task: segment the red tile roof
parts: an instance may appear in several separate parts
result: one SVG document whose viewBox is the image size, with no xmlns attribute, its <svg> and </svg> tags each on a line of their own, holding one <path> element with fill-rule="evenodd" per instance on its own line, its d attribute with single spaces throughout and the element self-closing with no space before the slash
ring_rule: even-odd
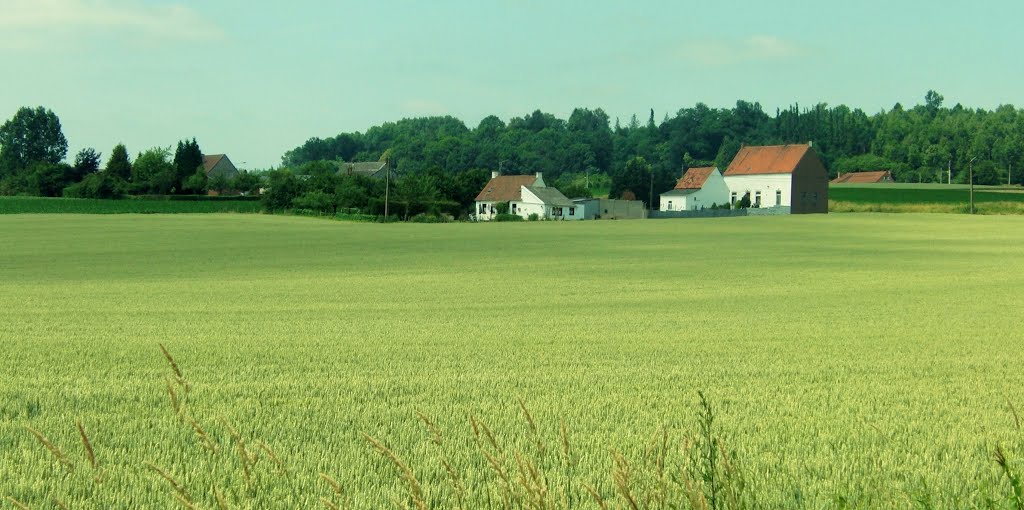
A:
<svg viewBox="0 0 1024 510">
<path fill-rule="evenodd" d="M 511 175 L 509 176 L 499 176 L 491 179 L 477 196 L 475 201 L 483 201 L 506 202 L 516 200 L 521 200 L 521 186 L 532 186 L 536 180 L 536 175 Z"/>
<path fill-rule="evenodd" d="M 804 156 L 810 149 L 810 144 L 794 144 L 792 145 L 766 146 L 748 146 L 742 147 L 725 172 L 725 176 L 736 175 L 781 174 L 792 173 Z"/>
<path fill-rule="evenodd" d="M 215 154 L 213 155 L 203 155 L 203 165 L 206 172 L 209 173 L 212 169 L 216 167 L 225 156 L 225 154 Z"/>
<path fill-rule="evenodd" d="M 892 182 L 891 172 L 887 171 L 871 171 L 869 172 L 852 172 L 844 174 L 831 181 L 831 183 L 867 183 Z"/>
<path fill-rule="evenodd" d="M 700 167 L 698 168 L 689 168 L 686 172 L 677 182 L 674 189 L 701 189 L 708 178 L 716 169 L 713 167 Z"/>
</svg>

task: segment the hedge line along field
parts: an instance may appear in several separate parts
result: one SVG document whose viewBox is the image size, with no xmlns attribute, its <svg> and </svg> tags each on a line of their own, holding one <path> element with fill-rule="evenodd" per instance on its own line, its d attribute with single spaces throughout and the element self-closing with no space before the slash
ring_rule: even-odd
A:
<svg viewBox="0 0 1024 510">
<path fill-rule="evenodd" d="M 354 224 L 286 216 L 216 215 L 11 215 L 0 219 L 0 500 L 11 508 L 489 508 L 1018 508 L 1012 483 L 1024 469 L 1021 313 L 1024 294 L 1024 217 L 947 215 L 833 215 L 649 221 L 546 222 L 507 224 Z"/>
<path fill-rule="evenodd" d="M 0 197 L 0 214 L 162 214 L 199 213 L 253 213 L 261 211 L 261 203 L 257 200 L 225 198 L 187 197 L 183 200 L 175 198 L 132 198 L 117 200 L 37 197 Z"/>
<path fill-rule="evenodd" d="M 965 185 L 917 184 L 888 184 L 854 185 L 834 184 L 829 186 L 829 198 L 836 201 L 859 203 L 922 204 L 969 204 L 969 188 Z M 1024 191 L 1019 187 L 1009 187 L 975 186 L 975 203 L 1002 202 L 1024 203 Z"/>
</svg>

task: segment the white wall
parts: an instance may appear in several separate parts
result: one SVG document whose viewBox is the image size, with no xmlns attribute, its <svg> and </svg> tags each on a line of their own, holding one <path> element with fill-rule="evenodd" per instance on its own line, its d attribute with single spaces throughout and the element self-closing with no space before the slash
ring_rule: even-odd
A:
<svg viewBox="0 0 1024 510">
<path fill-rule="evenodd" d="M 497 202 L 478 202 L 475 203 L 474 213 L 476 216 L 477 221 L 487 221 L 492 220 L 497 213 L 496 210 L 496 206 Z M 485 212 L 480 212 L 482 204 L 485 208 Z"/>
<path fill-rule="evenodd" d="M 781 206 L 791 206 L 791 178 L 791 174 L 763 174 L 761 175 L 745 175 L 725 176 L 724 180 L 730 193 L 735 193 L 736 201 L 741 200 L 745 193 L 749 192 L 752 206 L 756 201 L 756 192 L 761 191 L 761 208 L 776 207 L 777 191 L 781 191 Z"/>
<path fill-rule="evenodd" d="M 537 214 L 539 218 L 544 219 L 567 220 L 580 220 L 584 219 L 584 208 L 577 204 L 570 206 L 561 207 L 562 211 L 562 216 L 554 216 L 554 207 L 542 203 L 542 201 L 524 186 L 521 191 L 522 201 L 516 203 L 516 213 L 525 218 L 528 218 L 530 214 Z"/>
<path fill-rule="evenodd" d="M 688 195 L 674 196 L 660 196 L 659 210 L 666 211 L 698 210 L 702 207 L 709 208 L 713 205 L 721 205 L 729 203 L 729 189 L 721 173 L 717 169 L 709 175 L 702 188 Z M 672 202 L 671 207 L 667 206 L 670 200 Z"/>
<path fill-rule="evenodd" d="M 659 198 L 659 211 L 678 211 L 687 210 L 687 201 L 688 195 L 661 195 Z"/>
</svg>

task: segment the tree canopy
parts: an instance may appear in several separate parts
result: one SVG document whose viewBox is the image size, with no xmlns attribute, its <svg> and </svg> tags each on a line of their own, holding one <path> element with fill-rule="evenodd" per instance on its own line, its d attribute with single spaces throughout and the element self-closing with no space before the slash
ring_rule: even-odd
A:
<svg viewBox="0 0 1024 510">
<path fill-rule="evenodd" d="M 59 118 L 50 110 L 40 106 L 35 108 L 21 107 L 13 117 L 0 126 L 0 175 L 26 169 L 33 164 L 39 163 L 60 164 L 65 157 L 68 149 L 68 143 L 62 131 Z"/>
<path fill-rule="evenodd" d="M 603 174 L 627 177 L 626 165 L 639 155 L 651 166 L 646 189 L 632 190 L 636 196 L 646 200 L 652 180 L 655 195 L 671 188 L 687 167 L 712 164 L 724 170 L 742 145 L 812 143 L 834 177 L 839 171 L 891 170 L 898 181 L 925 182 L 946 180 L 950 168 L 953 182 L 966 182 L 970 158 L 991 162 L 993 170 L 979 173 L 981 184 L 1006 183 L 1010 166 L 1024 159 L 1024 112 L 1006 104 L 993 111 L 945 106 L 942 94 L 929 90 L 921 104 L 908 109 L 900 105 L 872 114 L 842 105 L 792 106 L 769 115 L 758 102 L 738 101 L 733 108 L 714 108 L 702 103 L 680 109 L 657 123 L 657 112 L 650 111 L 645 123 L 633 116 L 628 122 L 612 121 L 602 109 L 576 108 L 565 121 L 540 110 L 504 122 L 496 116 L 487 116 L 473 129 L 453 117 L 431 117 L 408 119 L 373 127 L 363 133 L 343 133 L 328 139 L 314 138 L 286 153 L 281 163 L 290 167 L 317 160 L 376 161 L 387 151 L 401 175 L 431 171 L 441 174 L 454 174 L 471 169 L 502 169 L 504 174 L 543 172 L 548 183 L 568 176 Z M 613 185 L 617 193 L 637 186 L 620 182 Z M 1013 180 L 1020 183 L 1023 170 Z"/>
</svg>

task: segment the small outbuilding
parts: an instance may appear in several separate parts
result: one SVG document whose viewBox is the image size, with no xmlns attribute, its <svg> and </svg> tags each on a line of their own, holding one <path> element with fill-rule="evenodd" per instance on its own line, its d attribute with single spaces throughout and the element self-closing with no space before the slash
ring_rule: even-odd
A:
<svg viewBox="0 0 1024 510">
<path fill-rule="evenodd" d="M 208 179 L 212 179 L 216 177 L 222 177 L 230 181 L 238 176 L 239 171 L 225 154 L 214 154 L 212 155 L 203 155 L 203 167 Z"/>
<path fill-rule="evenodd" d="M 689 168 L 678 181 L 673 189 L 659 195 L 659 211 L 682 211 L 697 210 L 719 205 L 727 204 L 729 200 L 729 190 L 722 175 L 718 169 L 714 167 Z"/>
<path fill-rule="evenodd" d="M 397 177 L 387 162 L 342 162 L 338 164 L 338 175 L 359 175 L 378 180 L 385 180 L 390 173 L 390 179 L 394 180 Z"/>
<path fill-rule="evenodd" d="M 841 174 L 831 181 L 832 184 L 861 184 L 884 183 L 894 182 L 890 171 L 885 170 L 881 171 L 872 171 L 852 172 Z"/>
<path fill-rule="evenodd" d="M 582 198 L 572 200 L 577 206 L 582 207 L 583 215 L 583 219 L 643 219 L 647 217 L 647 210 L 643 201 L 599 198 Z"/>
</svg>

